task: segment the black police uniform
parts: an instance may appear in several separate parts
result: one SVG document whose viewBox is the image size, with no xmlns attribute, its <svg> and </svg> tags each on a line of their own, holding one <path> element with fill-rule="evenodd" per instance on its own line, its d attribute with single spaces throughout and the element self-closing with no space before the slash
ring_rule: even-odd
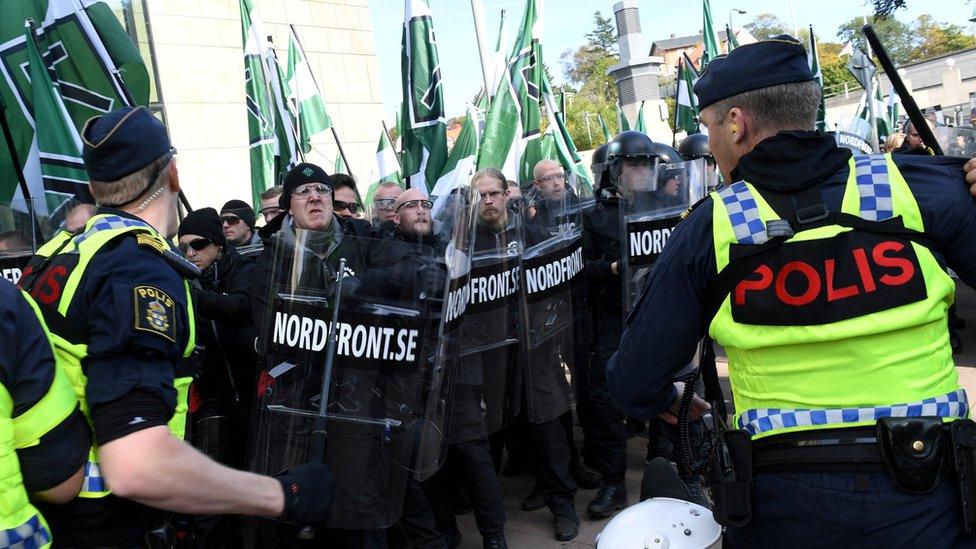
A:
<svg viewBox="0 0 976 549">
<path fill-rule="evenodd" d="M 787 472 L 756 475 L 752 491 L 753 521 L 746 526 L 726 528 L 727 541 L 731 546 L 756 547 L 812 545 L 841 546 L 863 543 L 886 547 L 920 543 L 951 544 L 960 532 L 961 519 L 952 511 L 959 503 L 955 483 L 945 480 L 930 495 L 914 496 L 895 489 L 885 474 Z M 638 304 L 625 327 L 619 350 L 608 366 L 608 381 L 613 395 L 629 414 L 652 418 L 669 407 L 676 397 L 671 377 L 690 358 L 719 306 L 708 298 L 705 290 L 717 278 L 712 229 L 712 200 L 708 198 L 677 226 L 645 285 Z M 961 159 L 894 155 L 894 161 L 916 199 L 928 237 L 937 244 L 936 258 L 942 265 L 950 265 L 969 286 L 976 281 L 976 208 L 964 183 Z M 800 189 L 821 183 L 822 199 L 829 211 L 839 211 L 849 172 L 849 151 L 837 148 L 833 137 L 809 131 L 784 131 L 766 139 L 741 158 L 731 174 L 734 181 L 746 180 L 771 197 L 790 197 Z M 736 80 L 758 79 L 758 87 L 812 79 L 801 47 L 792 52 L 780 48 L 736 66 Z M 657 346 L 646 346 L 647 334 L 668 334 Z M 737 53 L 761 52 L 766 46 L 748 46 L 755 49 Z M 789 202 L 773 201 L 788 210 Z M 958 541 L 968 547 L 972 540 Z"/>
</svg>

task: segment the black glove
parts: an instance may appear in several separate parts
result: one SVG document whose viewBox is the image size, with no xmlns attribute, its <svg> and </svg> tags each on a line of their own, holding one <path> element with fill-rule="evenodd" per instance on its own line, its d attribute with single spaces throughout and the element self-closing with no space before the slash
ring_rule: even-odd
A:
<svg viewBox="0 0 976 549">
<path fill-rule="evenodd" d="M 278 518 L 285 522 L 300 524 L 312 524 L 325 522 L 329 517 L 334 498 L 335 488 L 335 481 L 331 468 L 327 465 L 319 463 L 305 463 L 294 467 L 275 477 L 281 482 L 284 493 L 284 510 Z"/>
</svg>

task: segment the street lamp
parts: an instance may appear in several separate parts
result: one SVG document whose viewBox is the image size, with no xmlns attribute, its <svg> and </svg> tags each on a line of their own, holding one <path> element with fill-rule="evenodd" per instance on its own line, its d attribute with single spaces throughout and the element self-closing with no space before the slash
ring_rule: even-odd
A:
<svg viewBox="0 0 976 549">
<path fill-rule="evenodd" d="M 747 13 L 747 11 L 736 8 L 731 8 L 729 15 L 729 26 L 730 30 L 734 29 L 733 22 L 733 13 L 736 13 L 740 15 L 743 15 Z"/>
</svg>

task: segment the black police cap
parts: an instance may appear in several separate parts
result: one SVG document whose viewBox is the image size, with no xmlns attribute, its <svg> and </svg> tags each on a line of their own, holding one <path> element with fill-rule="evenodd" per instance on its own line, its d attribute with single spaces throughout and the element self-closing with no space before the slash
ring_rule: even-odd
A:
<svg viewBox="0 0 976 549">
<path fill-rule="evenodd" d="M 331 192 L 333 186 L 332 181 L 328 174 L 320 167 L 314 164 L 308 163 L 300 163 L 290 170 L 285 176 L 282 184 L 283 188 L 283 192 L 279 199 L 279 206 L 287 211 L 290 207 L 290 201 L 292 193 L 300 186 L 310 183 L 320 183 L 328 186 Z"/>
<path fill-rule="evenodd" d="M 93 181 L 112 182 L 117 181 L 146 167 L 173 150 L 165 126 L 144 107 L 123 107 L 106 114 L 89 119 L 85 124 L 81 133 L 83 144 L 82 155 L 88 175 Z"/>
<path fill-rule="evenodd" d="M 739 46 L 727 55 L 717 57 L 708 64 L 704 72 L 694 86 L 694 91 L 698 99 L 698 105 L 701 109 L 722 100 L 745 92 L 777 85 L 813 81 L 814 76 L 809 67 L 806 49 L 794 38 L 787 35 L 780 35 L 767 40 Z"/>
</svg>

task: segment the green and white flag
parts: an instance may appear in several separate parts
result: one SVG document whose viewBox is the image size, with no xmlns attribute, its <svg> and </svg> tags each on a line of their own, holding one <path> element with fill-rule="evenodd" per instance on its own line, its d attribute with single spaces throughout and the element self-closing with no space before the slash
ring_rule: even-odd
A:
<svg viewBox="0 0 976 549">
<path fill-rule="evenodd" d="M 548 158 L 559 162 L 565 171 L 576 175 L 576 185 L 591 189 L 588 194 L 592 194 L 592 182 L 589 170 L 579 155 L 568 129 L 565 124 L 560 105 L 554 96 L 550 82 L 543 72 L 543 97 L 549 117 L 549 124 L 544 141 L 551 136 L 552 151 L 544 151 L 544 158 Z"/>
<path fill-rule="evenodd" d="M 272 45 L 268 42 L 266 33 L 259 15 L 253 7 L 253 0 L 240 0 L 240 7 L 244 47 L 246 106 L 248 113 L 252 198 L 255 204 L 260 203 L 260 194 L 277 183 L 280 176 L 290 165 L 296 148 L 293 132 L 281 127 L 285 123 L 291 123 L 291 117 L 287 112 L 279 79 L 279 74 Z"/>
<path fill-rule="evenodd" d="M 721 53 L 717 38 L 713 27 L 709 0 L 703 0 L 703 51 L 700 64 L 703 71 L 709 62 L 719 56 Z"/>
<path fill-rule="evenodd" d="M 891 133 L 888 124 L 888 109 L 883 99 L 878 81 L 874 78 L 873 85 L 875 92 L 872 106 L 874 111 L 874 122 L 878 138 L 882 138 L 886 137 Z M 863 92 L 860 97 L 855 118 L 859 118 L 870 123 L 871 121 L 871 114 L 867 100 L 867 93 Z"/>
<path fill-rule="evenodd" d="M 45 191 L 44 205 L 35 200 L 35 206 L 52 214 L 74 197 L 82 201 L 93 202 L 88 186 L 88 178 L 81 155 L 81 140 L 62 99 L 58 85 L 51 80 L 50 73 L 38 50 L 31 26 L 27 26 L 25 33 L 29 75 L 31 79 L 31 104 L 35 118 L 35 134 L 39 156 L 40 169 Z"/>
<path fill-rule="evenodd" d="M 642 101 L 638 111 L 637 117 L 634 129 L 635 130 L 646 134 L 647 132 L 646 125 L 644 117 L 644 106 L 646 102 Z"/>
<path fill-rule="evenodd" d="M 606 123 L 606 122 L 601 113 L 598 113 L 598 117 L 601 127 L 603 134 L 604 139 L 604 143 L 608 143 L 612 141 L 613 137 Z"/>
<path fill-rule="evenodd" d="M 688 135 L 699 132 L 698 119 L 697 99 L 693 92 L 693 86 L 695 75 L 687 60 L 679 58 L 675 116 L 675 130 L 684 130 Z"/>
<path fill-rule="evenodd" d="M 619 105 L 615 106 L 617 114 L 619 128 L 619 132 L 628 131 L 630 130 L 630 126 L 628 121 L 622 110 Z"/>
<path fill-rule="evenodd" d="M 342 154 L 338 153 L 335 159 L 333 173 L 340 173 L 347 174 L 347 169 Z"/>
<path fill-rule="evenodd" d="M 495 50 L 491 59 L 492 63 L 490 78 L 488 85 L 490 89 L 488 95 L 489 100 L 487 104 L 490 104 L 497 92 L 498 87 L 504 73 L 506 65 L 505 52 L 504 53 L 503 41 L 505 26 L 505 10 L 501 9 L 499 27 Z"/>
<path fill-rule="evenodd" d="M 475 171 L 479 146 L 479 110 L 472 106 L 468 106 L 467 115 L 445 165 L 444 171 L 429 195 L 435 198 L 432 211 L 432 215 L 436 216 L 447 202 L 447 198 L 453 190 L 468 185 Z"/>
<path fill-rule="evenodd" d="M 815 35 L 811 24 L 809 28 L 809 34 L 808 57 L 809 65 L 821 90 L 820 104 L 818 109 L 816 125 L 816 129 L 822 132 L 826 132 L 825 107 L 825 103 L 823 91 L 823 78 L 820 66 Z"/>
<path fill-rule="evenodd" d="M 728 24 L 725 27 L 726 31 L 727 41 L 727 51 L 730 52 L 739 46 L 737 39 L 733 31 Z"/>
<path fill-rule="evenodd" d="M 901 100 L 899 95 L 892 89 L 888 96 L 886 109 L 889 129 L 893 132 L 897 131 L 899 120 L 901 113 Z"/>
<path fill-rule="evenodd" d="M 285 89 L 291 108 L 297 115 L 299 141 L 302 149 L 306 154 L 311 150 L 310 137 L 331 128 L 333 123 L 327 112 L 326 106 L 305 54 L 292 25 L 289 38 L 288 63 L 284 81 Z"/>
<path fill-rule="evenodd" d="M 443 94 L 441 82 L 441 72 L 432 20 L 432 13 L 426 0 L 405 0 L 405 8 L 402 41 L 402 81 L 403 99 L 401 125 L 401 156 L 403 175 L 409 187 L 421 189 L 427 194 L 433 188 L 442 171 L 448 156 Z"/>
<path fill-rule="evenodd" d="M 478 169 L 490 167 L 499 169 L 508 177 L 516 181 L 521 187 L 532 181 L 534 164 L 541 159 L 541 92 L 543 80 L 542 34 L 543 22 L 537 4 L 541 5 L 541 0 L 527 0 L 521 27 L 506 65 L 506 69 L 494 101 L 491 105 L 487 118 L 478 159 Z"/>
<path fill-rule="evenodd" d="M 57 171 L 54 155 L 67 153 L 49 141 L 51 117 L 57 115 L 76 132 L 90 118 L 127 105 L 148 105 L 150 88 L 148 73 L 139 51 L 105 2 L 86 0 L 5 0 L 0 5 L 0 93 L 3 99 L 19 165 L 15 165 L 7 147 L 0 144 L 0 204 L 24 198 L 16 173 L 23 172 L 31 196 L 41 198 L 49 190 L 66 194 L 88 188 L 76 186 L 69 180 L 81 174 L 76 171 L 61 172 L 68 180 L 57 183 L 52 177 Z M 46 108 L 35 108 L 24 26 L 26 19 L 37 21 L 38 50 L 48 63 L 48 74 L 63 100 L 64 111 L 50 111 Z M 78 158 L 67 151 L 68 163 L 74 163 Z M 42 157 L 39 139 L 49 148 Z M 35 135 L 37 125 L 46 136 Z M 45 207 L 45 201 L 38 200 L 38 209 Z"/>
<path fill-rule="evenodd" d="M 376 154 L 376 164 L 371 179 L 371 183 L 364 198 L 364 204 L 368 205 L 372 204 L 375 192 L 380 184 L 387 182 L 394 182 L 403 187 L 403 179 L 401 176 L 400 167 L 397 157 L 384 127 L 381 131 L 381 136 L 378 143 Z"/>
</svg>

